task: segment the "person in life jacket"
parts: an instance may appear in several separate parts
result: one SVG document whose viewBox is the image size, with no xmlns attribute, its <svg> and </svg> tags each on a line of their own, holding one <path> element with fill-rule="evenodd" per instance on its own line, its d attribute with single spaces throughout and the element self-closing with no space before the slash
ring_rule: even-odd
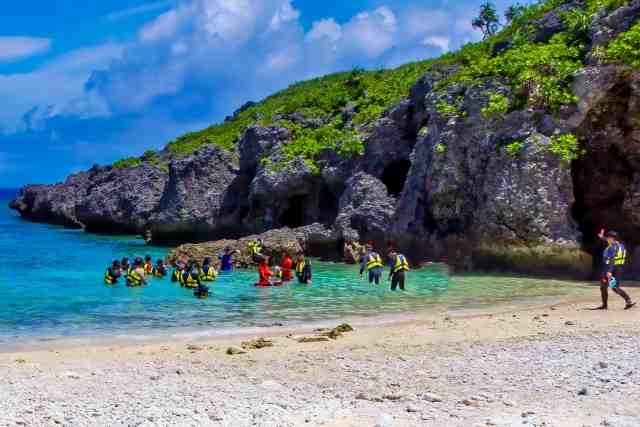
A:
<svg viewBox="0 0 640 427">
<path fill-rule="evenodd" d="M 234 255 L 236 251 L 232 250 L 230 247 L 226 247 L 223 254 L 218 257 L 220 262 L 220 271 L 232 271 L 233 269 L 233 255 Z"/>
<path fill-rule="evenodd" d="M 104 277 L 104 283 L 107 285 L 112 285 L 117 283 L 122 274 L 121 265 L 120 260 L 114 260 L 111 266 L 107 267 Z"/>
<path fill-rule="evenodd" d="M 218 273 L 216 269 L 211 264 L 211 258 L 207 257 L 203 259 L 203 264 L 201 273 L 200 280 L 204 282 L 212 282 L 216 280 Z"/>
<path fill-rule="evenodd" d="M 197 288 L 201 283 L 201 278 L 202 271 L 198 263 L 194 260 L 190 260 L 189 266 L 182 276 L 183 276 L 182 285 L 188 288 Z"/>
<path fill-rule="evenodd" d="M 597 236 L 606 243 L 606 247 L 603 253 L 603 268 L 600 287 L 601 293 L 602 305 L 596 309 L 600 310 L 604 310 L 608 309 L 608 289 L 610 288 L 617 294 L 625 300 L 625 310 L 629 309 L 635 305 L 627 293 L 621 288 L 622 280 L 623 268 L 626 261 L 626 249 L 624 244 L 618 240 L 618 234 L 614 231 L 609 230 L 606 234 L 603 228 Z"/>
<path fill-rule="evenodd" d="M 251 255 L 254 262 L 261 263 L 265 256 L 263 255 L 264 245 L 263 240 L 259 238 L 255 240 L 248 243 L 248 247 L 250 255 Z"/>
<path fill-rule="evenodd" d="M 123 257 L 121 263 L 121 270 L 123 275 L 128 275 L 132 267 L 131 266 L 127 257 Z"/>
<path fill-rule="evenodd" d="M 144 266 L 144 270 L 146 275 L 152 275 L 153 273 L 153 268 L 154 268 L 151 256 L 150 255 L 146 255 L 145 257 Z"/>
<path fill-rule="evenodd" d="M 293 278 L 293 261 L 286 249 L 282 254 L 282 258 L 280 266 L 282 274 L 282 281 L 291 281 Z"/>
<path fill-rule="evenodd" d="M 145 276 L 143 261 L 141 258 L 136 258 L 133 266 L 129 271 L 126 277 L 127 282 L 127 286 L 132 287 L 142 286 L 147 284 Z"/>
<path fill-rule="evenodd" d="M 405 256 L 399 253 L 393 248 L 391 248 L 388 253 L 390 262 L 390 271 L 388 279 L 391 280 L 391 291 L 395 291 L 398 286 L 401 288 L 399 289 L 405 291 L 405 274 L 409 269 L 409 265 L 407 260 Z"/>
<path fill-rule="evenodd" d="M 183 277 L 185 268 L 185 264 L 181 261 L 178 261 L 172 274 L 171 278 L 171 282 L 176 283 L 176 282 L 182 285 L 183 285 Z"/>
<path fill-rule="evenodd" d="M 203 299 L 208 297 L 209 295 L 209 287 L 201 283 L 194 291 L 194 296 L 197 298 Z"/>
<path fill-rule="evenodd" d="M 362 276 L 365 270 L 369 273 L 369 283 L 375 283 L 377 286 L 380 282 L 380 280 L 384 266 L 382 258 L 374 249 L 373 242 L 368 242 L 366 246 L 366 250 L 364 254 L 361 259 L 360 276 Z"/>
<path fill-rule="evenodd" d="M 156 277 L 160 278 L 162 277 L 166 277 L 167 273 L 167 272 L 166 268 L 162 259 L 157 259 L 155 267 L 153 269 L 153 276 Z"/>
<path fill-rule="evenodd" d="M 264 256 L 261 261 L 258 270 L 259 276 L 259 280 L 256 285 L 263 286 L 270 286 L 276 283 L 272 280 L 273 274 L 269 266 L 269 256 Z"/>
<path fill-rule="evenodd" d="M 305 260 L 305 257 L 303 253 L 299 253 L 297 256 L 297 260 L 295 268 L 297 278 L 299 283 L 304 284 L 312 284 L 312 267 L 310 261 Z"/>
</svg>

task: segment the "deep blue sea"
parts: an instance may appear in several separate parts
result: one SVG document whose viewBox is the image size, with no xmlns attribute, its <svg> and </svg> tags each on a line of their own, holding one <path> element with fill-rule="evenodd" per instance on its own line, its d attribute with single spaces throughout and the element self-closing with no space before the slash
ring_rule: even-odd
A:
<svg viewBox="0 0 640 427">
<path fill-rule="evenodd" d="M 463 276 L 450 279 L 446 267 L 436 266 L 409 273 L 407 293 L 390 292 L 387 285 L 376 287 L 370 286 L 359 278 L 356 267 L 329 263 L 314 262 L 314 286 L 292 284 L 278 288 L 255 288 L 256 272 L 240 271 L 221 275 L 213 285 L 210 297 L 204 300 L 194 298 L 192 292 L 171 283 L 169 279 L 153 279 L 148 287 L 128 288 L 121 284 L 109 288 L 102 283 L 106 266 L 114 259 L 151 254 L 154 259 L 165 255 L 168 249 L 149 247 L 137 236 L 99 236 L 55 226 L 26 222 L 6 206 L 16 192 L 0 190 L 0 343 L 36 338 L 142 334 L 161 334 L 187 330 L 216 332 L 241 327 L 256 327 L 281 323 L 288 324 L 384 314 L 402 314 L 431 309 L 437 305 L 458 308 L 488 306 L 535 298 L 558 298 L 567 290 L 553 281 L 485 276 Z"/>
</svg>

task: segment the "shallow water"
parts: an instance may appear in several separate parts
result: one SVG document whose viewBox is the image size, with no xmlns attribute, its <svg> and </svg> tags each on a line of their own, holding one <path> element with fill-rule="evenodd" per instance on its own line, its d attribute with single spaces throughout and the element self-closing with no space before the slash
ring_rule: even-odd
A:
<svg viewBox="0 0 640 427">
<path fill-rule="evenodd" d="M 167 249 L 144 246 L 143 240 L 130 236 L 95 236 L 81 231 L 23 221 L 6 207 L 10 196 L 7 192 L 0 192 L 0 342 L 40 337 L 65 337 L 127 334 L 131 332 L 165 333 L 175 331 L 204 328 L 209 330 L 268 325 L 278 322 L 289 324 L 359 316 L 412 313 L 444 306 L 455 309 L 492 307 L 499 304 L 513 304 L 553 301 L 584 289 L 580 284 L 545 280 L 472 275 L 450 278 L 446 266 L 436 265 L 408 274 L 408 292 L 389 292 L 387 282 L 376 288 L 359 278 L 356 267 L 314 261 L 314 280 L 313 287 L 295 284 L 277 288 L 255 288 L 256 274 L 250 271 L 240 271 L 221 275 L 213 285 L 210 299 L 196 300 L 190 291 L 171 283 L 169 279 L 153 280 L 148 287 L 132 289 L 122 285 L 107 287 L 102 284 L 103 272 L 111 259 L 149 255 L 155 258 L 165 256 Z"/>
</svg>

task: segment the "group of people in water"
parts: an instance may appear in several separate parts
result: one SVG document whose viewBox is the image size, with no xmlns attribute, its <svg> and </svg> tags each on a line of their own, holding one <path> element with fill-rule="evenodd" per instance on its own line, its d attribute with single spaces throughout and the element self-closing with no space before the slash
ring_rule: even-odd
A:
<svg viewBox="0 0 640 427">
<path fill-rule="evenodd" d="M 248 249 L 254 262 L 258 264 L 258 280 L 254 285 L 258 287 L 279 286 L 294 280 L 301 284 L 312 285 L 312 265 L 302 252 L 296 254 L 294 259 L 287 250 L 282 251 L 279 264 L 272 267 L 272 257 L 265 255 L 264 242 L 260 239 L 248 243 Z M 235 268 L 233 258 L 239 251 L 227 247 L 214 264 L 209 256 L 201 262 L 194 259 L 187 261 L 178 261 L 171 275 L 171 281 L 184 287 L 194 289 L 194 296 L 205 299 L 209 294 L 209 289 L 206 283 L 215 281 L 220 271 L 231 271 Z M 163 278 L 169 274 L 162 258 L 154 262 L 148 254 L 144 259 L 140 257 L 135 258 L 132 265 L 127 257 L 115 261 L 106 269 L 103 282 L 107 285 L 116 285 L 122 278 L 130 288 L 147 285 L 149 277 Z M 360 275 L 368 273 L 369 283 L 379 285 L 384 267 L 383 257 L 375 250 L 373 242 L 368 242 L 361 258 Z M 390 246 L 387 253 L 390 263 L 389 279 L 391 283 L 391 290 L 405 290 L 405 275 L 409 268 L 407 258 Z"/>
</svg>

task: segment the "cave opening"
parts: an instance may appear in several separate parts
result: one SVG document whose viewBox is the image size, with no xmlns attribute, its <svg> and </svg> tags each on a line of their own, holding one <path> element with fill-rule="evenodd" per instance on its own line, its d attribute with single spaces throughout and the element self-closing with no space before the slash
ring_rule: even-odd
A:
<svg viewBox="0 0 640 427">
<path fill-rule="evenodd" d="M 387 166 L 386 166 L 382 175 L 382 181 L 386 186 L 388 194 L 396 198 L 402 192 L 412 163 L 408 160 L 399 160 L 392 162 Z"/>
<path fill-rule="evenodd" d="M 288 207 L 281 215 L 278 222 L 283 226 L 291 228 L 296 228 L 305 225 L 306 217 L 306 207 L 308 200 L 308 196 L 293 196 L 288 199 Z"/>
<path fill-rule="evenodd" d="M 634 187 L 634 178 L 637 168 L 630 159 L 628 151 L 616 142 L 629 140 L 636 127 L 629 119 L 634 116 L 633 101 L 633 94 L 628 82 L 623 80 L 611 88 L 608 95 L 597 105 L 592 106 L 592 110 L 577 132 L 586 151 L 580 157 L 571 163 L 574 197 L 574 203 L 571 209 L 571 215 L 582 235 L 582 248 L 593 256 L 593 276 L 599 274 L 603 246 L 597 235 L 602 228 L 615 230 L 620 233 L 631 253 L 640 240 L 634 225 L 633 214 L 636 204 L 628 198 Z M 630 265 L 629 273 L 636 275 L 637 266 Z"/>
<path fill-rule="evenodd" d="M 319 210 L 317 219 L 321 222 L 325 224 L 333 224 L 338 214 L 339 208 L 339 201 L 337 196 L 327 187 L 323 186 L 319 192 L 318 205 Z"/>
</svg>

